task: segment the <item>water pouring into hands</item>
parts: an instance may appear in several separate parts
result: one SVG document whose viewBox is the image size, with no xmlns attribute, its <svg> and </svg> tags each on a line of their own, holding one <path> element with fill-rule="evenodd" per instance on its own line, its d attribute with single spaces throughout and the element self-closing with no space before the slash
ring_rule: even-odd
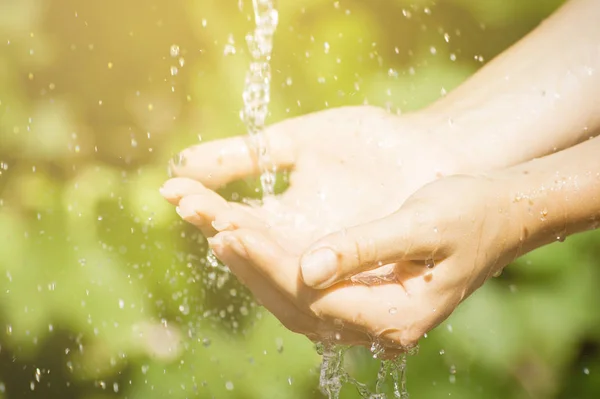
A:
<svg viewBox="0 0 600 399">
<path fill-rule="evenodd" d="M 290 188 L 280 196 L 267 198 L 260 207 L 227 202 L 213 190 L 232 181 L 260 173 L 255 156 L 245 137 L 221 140 L 186 149 L 180 156 L 187 162 L 172 166 L 175 177 L 162 186 L 162 194 L 177 207 L 182 218 L 198 227 L 209 240 L 212 250 L 275 316 L 288 328 L 320 341 L 333 339 L 340 343 L 370 345 L 374 338 L 389 348 L 408 347 L 451 314 L 460 302 L 517 257 L 540 246 L 600 225 L 600 145 L 597 100 L 600 90 L 599 3 L 593 0 L 573 0 L 518 44 L 494 60 L 448 96 L 424 110 L 404 116 L 391 115 L 371 106 L 334 109 L 281 122 L 265 130 L 272 160 L 279 169 L 290 169 Z"/>
</svg>

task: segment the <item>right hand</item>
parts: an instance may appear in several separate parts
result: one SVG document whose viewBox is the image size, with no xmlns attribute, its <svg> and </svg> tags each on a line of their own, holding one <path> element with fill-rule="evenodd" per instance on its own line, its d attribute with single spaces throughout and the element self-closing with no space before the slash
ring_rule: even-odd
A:
<svg viewBox="0 0 600 399">
<path fill-rule="evenodd" d="M 220 232 L 209 241 L 216 255 L 236 273 L 262 303 L 291 330 L 302 333 L 317 341 L 336 339 L 339 343 L 369 345 L 376 339 L 385 347 L 395 350 L 413 346 L 423 335 L 447 318 L 462 301 L 507 264 L 517 255 L 521 241 L 518 216 L 508 197 L 504 181 L 493 180 L 482 176 L 453 176 L 430 183 L 413 194 L 397 211 L 386 217 L 327 236 L 311 246 L 311 250 L 326 249 L 332 256 L 311 261 L 313 266 L 327 267 L 326 262 L 334 262 L 334 272 L 326 290 L 311 288 L 303 283 L 300 268 L 300 257 L 278 245 L 269 226 L 231 227 Z M 386 264 L 387 274 L 377 273 L 370 278 L 364 275 L 358 279 L 347 279 L 351 275 L 380 267 Z M 233 217 L 230 226 L 241 225 Z M 305 255 L 302 262 L 305 267 L 309 255 Z"/>
</svg>

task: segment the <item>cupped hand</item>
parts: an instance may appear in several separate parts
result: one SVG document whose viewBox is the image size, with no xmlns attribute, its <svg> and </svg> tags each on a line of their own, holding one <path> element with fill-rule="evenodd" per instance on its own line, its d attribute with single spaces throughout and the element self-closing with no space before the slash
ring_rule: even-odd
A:
<svg viewBox="0 0 600 399">
<path fill-rule="evenodd" d="M 423 301 L 418 307 L 407 306 L 407 301 L 415 295 L 408 289 L 416 281 L 430 278 L 432 272 L 425 266 L 425 262 L 404 264 L 401 268 L 388 261 L 371 262 L 369 269 L 376 269 L 370 277 L 362 274 L 360 283 L 346 281 L 326 290 L 311 289 L 305 282 L 320 288 L 332 283 L 322 279 L 327 275 L 325 262 L 320 273 L 300 272 L 300 258 L 312 243 L 334 232 L 342 235 L 353 232 L 352 228 L 393 214 L 415 190 L 441 176 L 454 173 L 459 162 L 451 159 L 448 143 L 432 135 L 423 118 L 391 115 L 375 107 L 351 107 L 326 111 L 282 122 L 267 129 L 266 133 L 272 159 L 279 169 L 290 169 L 290 187 L 281 195 L 266 199 L 260 207 L 227 202 L 212 190 L 238 179 L 258 173 L 256 158 L 245 137 L 210 142 L 182 151 L 179 162 L 171 166 L 176 177 L 163 185 L 162 194 L 177 207 L 182 218 L 195 225 L 208 237 L 212 237 L 211 246 L 215 253 L 253 292 L 263 305 L 273 312 L 288 328 L 319 340 L 333 337 L 345 343 L 369 344 L 375 338 L 383 339 L 389 347 L 414 343 L 425 325 L 430 325 L 443 311 L 437 310 L 423 312 L 423 308 L 436 309 Z M 376 259 L 371 238 L 366 238 L 363 256 Z M 343 278 L 356 274 L 346 267 Z M 423 287 L 437 287 L 433 282 Z M 341 279 L 340 274 L 328 278 Z M 443 268 L 434 273 L 443 275 Z"/>
<path fill-rule="evenodd" d="M 392 213 L 416 189 L 442 175 L 455 173 L 457 162 L 450 158 L 449 144 L 439 135 L 435 136 L 421 115 L 399 117 L 372 106 L 360 106 L 334 109 L 287 120 L 267 128 L 265 133 L 271 158 L 277 169 L 289 171 L 289 187 L 282 195 L 266 199 L 261 207 L 233 206 L 237 210 L 243 209 L 273 227 L 278 243 L 291 253 L 300 254 L 312 242 L 328 233 L 379 218 Z M 174 176 L 188 178 L 199 182 L 208 189 L 216 189 L 236 180 L 259 173 L 255 154 L 246 136 L 208 142 L 192 147 L 181 152 L 172 166 Z M 205 215 L 200 223 L 199 215 L 203 215 L 206 191 L 195 192 L 188 182 L 176 179 L 162 188 L 167 199 L 178 206 L 182 217 L 198 226 L 209 237 L 215 232 L 211 226 L 215 215 Z M 216 223 L 227 223 L 223 220 Z"/>
</svg>

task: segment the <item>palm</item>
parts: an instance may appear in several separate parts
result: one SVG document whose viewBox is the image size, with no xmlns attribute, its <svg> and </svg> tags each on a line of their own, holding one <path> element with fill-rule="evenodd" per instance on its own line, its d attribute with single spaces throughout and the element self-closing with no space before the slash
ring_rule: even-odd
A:
<svg viewBox="0 0 600 399">
<path fill-rule="evenodd" d="M 327 119 L 328 113 L 315 114 L 313 118 L 324 119 L 328 122 L 318 130 L 309 130 L 298 133 L 304 136 L 297 142 L 294 164 L 290 174 L 290 186 L 282 195 L 265 199 L 261 206 L 249 206 L 249 210 L 255 219 L 263 221 L 266 232 L 289 252 L 299 255 L 308 245 L 326 234 L 386 216 L 396 210 L 408 196 L 425 183 L 435 179 L 440 161 L 438 156 L 428 155 L 433 152 L 424 146 L 424 140 L 418 140 L 415 135 L 416 126 L 403 122 L 396 116 L 384 114 L 381 110 L 367 107 L 349 119 L 348 114 L 338 113 Z"/>
</svg>

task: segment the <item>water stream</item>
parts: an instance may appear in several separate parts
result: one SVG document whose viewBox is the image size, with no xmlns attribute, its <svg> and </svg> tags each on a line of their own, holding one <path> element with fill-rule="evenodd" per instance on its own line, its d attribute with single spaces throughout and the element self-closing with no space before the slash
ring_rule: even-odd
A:
<svg viewBox="0 0 600 399">
<path fill-rule="evenodd" d="M 263 196 L 269 196 L 274 194 L 275 176 L 276 171 L 269 154 L 267 141 L 264 132 L 266 118 L 268 114 L 268 107 L 270 100 L 270 85 L 271 79 L 270 62 L 273 45 L 273 36 L 278 24 L 278 12 L 274 0 L 253 0 L 254 17 L 256 26 L 254 32 L 247 35 L 246 39 L 252 60 L 246 77 L 243 98 L 244 107 L 240 113 L 241 118 L 245 125 L 255 151 L 261 175 L 260 179 Z"/>
<path fill-rule="evenodd" d="M 240 114 L 251 140 L 261 174 L 260 179 L 263 197 L 274 195 L 276 169 L 270 157 L 267 138 L 265 134 L 265 122 L 269 112 L 271 74 L 270 65 L 273 43 L 273 37 L 278 24 L 278 12 L 274 0 L 252 0 L 255 20 L 255 31 L 247 35 L 246 39 L 252 60 L 247 73 L 242 97 L 244 106 Z M 375 392 L 371 392 L 367 385 L 354 379 L 344 368 L 344 356 L 348 348 L 332 344 L 319 344 L 316 349 L 323 357 L 320 374 L 320 391 L 330 399 L 338 399 L 344 383 L 352 384 L 363 399 L 387 399 L 383 388 L 388 377 L 392 376 L 393 392 L 394 398 L 406 399 L 409 397 L 406 387 L 406 354 L 402 355 L 394 360 L 382 360 L 375 387 Z M 383 354 L 383 348 L 374 342 L 372 349 L 373 358 Z"/>
<path fill-rule="evenodd" d="M 346 353 L 350 348 L 338 345 L 321 343 L 317 345 L 317 352 L 323 356 L 320 373 L 319 387 L 322 393 L 330 399 L 339 399 L 342 387 L 346 383 L 352 385 L 363 399 L 387 399 L 388 397 L 385 391 L 386 383 L 391 379 L 392 390 L 394 398 L 403 399 L 408 399 L 409 396 L 406 385 L 406 370 L 407 356 L 418 353 L 418 347 L 414 347 L 396 358 L 391 360 L 381 360 L 380 366 L 375 383 L 374 393 L 366 383 L 361 382 L 351 376 L 349 372 L 345 369 L 344 364 Z M 375 359 L 384 354 L 384 349 L 375 341 L 370 349 Z"/>
</svg>

